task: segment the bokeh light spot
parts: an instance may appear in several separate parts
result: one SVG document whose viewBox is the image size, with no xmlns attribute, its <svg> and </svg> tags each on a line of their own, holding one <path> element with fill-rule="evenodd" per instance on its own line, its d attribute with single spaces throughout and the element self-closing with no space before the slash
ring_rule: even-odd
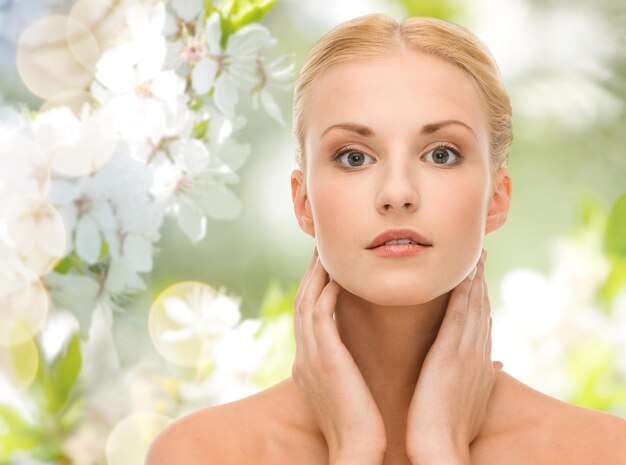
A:
<svg viewBox="0 0 626 465">
<path fill-rule="evenodd" d="M 174 420 L 166 415 L 150 412 L 140 412 L 131 415 L 125 418 L 114 427 L 108 437 L 106 445 L 106 456 L 108 465 L 137 465 L 145 463 L 146 454 L 153 440 L 161 430 Z"/>
</svg>

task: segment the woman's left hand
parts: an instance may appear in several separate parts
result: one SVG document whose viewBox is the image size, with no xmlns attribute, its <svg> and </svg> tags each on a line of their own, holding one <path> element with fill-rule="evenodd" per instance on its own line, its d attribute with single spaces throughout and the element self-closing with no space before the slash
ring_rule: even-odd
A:
<svg viewBox="0 0 626 465">
<path fill-rule="evenodd" d="M 436 339 L 424 361 L 408 412 L 406 445 L 407 453 L 413 465 L 425 463 L 469 464 L 469 445 L 476 437 L 486 416 L 487 405 L 497 374 L 502 367 L 502 362 L 491 362 L 491 326 L 490 305 L 483 271 L 486 253 L 483 249 L 473 280 L 468 276 L 451 293 L 445 315 Z"/>
</svg>

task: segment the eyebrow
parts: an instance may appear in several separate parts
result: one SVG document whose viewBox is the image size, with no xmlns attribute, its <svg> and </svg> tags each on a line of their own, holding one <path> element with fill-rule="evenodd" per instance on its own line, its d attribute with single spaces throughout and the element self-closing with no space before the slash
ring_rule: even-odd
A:
<svg viewBox="0 0 626 465">
<path fill-rule="evenodd" d="M 323 131 L 319 139 L 323 138 L 326 133 L 333 129 L 342 129 L 358 133 L 360 135 L 366 137 L 375 137 L 375 131 L 367 126 L 356 123 L 347 122 L 343 123 L 338 123 L 330 126 Z M 466 128 L 476 137 L 474 130 L 467 124 L 459 120 L 451 119 L 426 124 L 421 129 L 420 134 L 424 135 L 427 134 L 431 134 L 446 126 L 453 125 L 460 125 Z"/>
</svg>

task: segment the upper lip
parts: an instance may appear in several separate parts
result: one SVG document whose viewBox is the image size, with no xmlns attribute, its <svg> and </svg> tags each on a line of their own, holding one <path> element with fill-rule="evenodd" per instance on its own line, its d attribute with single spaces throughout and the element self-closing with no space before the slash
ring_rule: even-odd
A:
<svg viewBox="0 0 626 465">
<path fill-rule="evenodd" d="M 377 247 L 388 241 L 403 239 L 409 239 L 421 245 L 433 245 L 424 236 L 412 229 L 405 228 L 403 229 L 393 229 L 387 230 L 375 237 L 374 240 L 366 247 L 369 249 Z"/>
</svg>

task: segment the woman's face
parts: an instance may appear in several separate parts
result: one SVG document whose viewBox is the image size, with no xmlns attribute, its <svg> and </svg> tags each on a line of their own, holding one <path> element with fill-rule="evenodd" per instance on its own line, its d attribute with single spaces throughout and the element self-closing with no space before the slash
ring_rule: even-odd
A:
<svg viewBox="0 0 626 465">
<path fill-rule="evenodd" d="M 430 301 L 455 287 L 470 273 L 481 252 L 483 236 L 505 221 L 496 210 L 508 210 L 508 203 L 493 199 L 491 188 L 487 117 L 482 98 L 472 83 L 459 68 L 439 58 L 414 50 L 379 58 L 365 58 L 337 64 L 319 77 L 310 90 L 305 145 L 307 161 L 306 197 L 294 195 L 301 184 L 301 171 L 295 170 L 292 176 L 295 209 L 303 229 L 315 238 L 321 261 L 331 277 L 350 292 L 378 305 L 411 305 Z M 413 256 L 383 257 L 366 248 L 377 235 L 391 228 L 411 228 L 426 238 L 432 246 Z M 346 129 L 329 127 L 342 122 L 368 127 L 373 135 Z M 334 161 L 330 157 L 349 146 L 349 150 Z"/>
</svg>

